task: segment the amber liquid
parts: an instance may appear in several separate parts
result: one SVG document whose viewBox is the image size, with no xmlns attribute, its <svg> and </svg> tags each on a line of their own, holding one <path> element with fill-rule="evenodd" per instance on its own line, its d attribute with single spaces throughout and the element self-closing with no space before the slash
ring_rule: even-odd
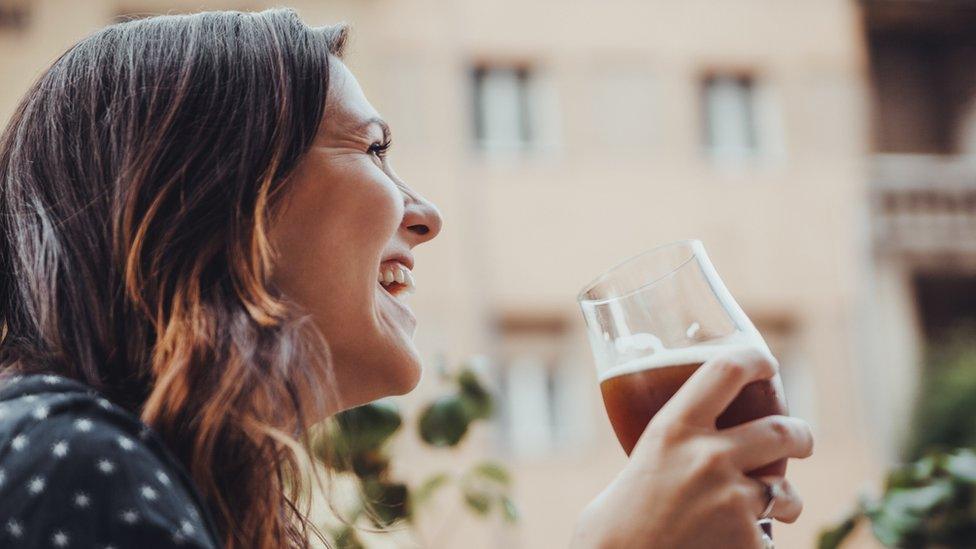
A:
<svg viewBox="0 0 976 549">
<path fill-rule="evenodd" d="M 657 367 L 626 373 L 605 379 L 600 384 L 606 409 L 616 435 L 625 452 L 629 455 L 651 419 L 678 390 L 702 363 L 693 363 L 673 366 Z M 716 427 L 720 430 L 770 415 L 784 415 L 788 413 L 779 376 L 769 380 L 754 382 L 746 386 L 716 421 Z M 774 476 L 784 476 L 786 471 L 786 460 L 781 460 L 749 472 L 751 476 L 769 475 Z"/>
</svg>

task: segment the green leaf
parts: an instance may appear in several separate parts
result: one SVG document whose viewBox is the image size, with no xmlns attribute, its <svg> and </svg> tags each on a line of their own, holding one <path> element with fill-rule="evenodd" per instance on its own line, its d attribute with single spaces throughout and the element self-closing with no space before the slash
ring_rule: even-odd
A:
<svg viewBox="0 0 976 549">
<path fill-rule="evenodd" d="M 931 485 L 909 489 L 900 489 L 889 492 L 885 498 L 886 507 L 902 509 L 906 512 L 918 515 L 924 515 L 930 512 L 937 506 L 947 503 L 953 497 L 953 487 L 951 481 L 943 479 L 935 482 Z"/>
<path fill-rule="evenodd" d="M 519 518 L 519 514 L 516 504 L 507 496 L 501 496 L 501 503 L 503 518 L 507 521 L 505 522 L 513 523 L 517 522 Z"/>
<path fill-rule="evenodd" d="M 408 518 L 410 513 L 409 500 L 409 489 L 405 484 L 396 482 L 389 482 L 372 479 L 368 479 L 363 484 L 364 492 L 370 509 L 375 516 L 371 517 L 378 527 L 389 526 L 398 520 Z"/>
<path fill-rule="evenodd" d="M 972 541 L 976 538 L 976 455 L 972 450 L 964 448 L 948 453 L 933 453 L 894 471 L 888 477 L 884 496 L 879 500 L 864 499 L 861 503 L 861 513 L 871 520 L 871 529 L 878 541 L 888 547 L 910 548 L 935 547 L 950 549 L 968 549 L 974 547 Z M 854 526 L 846 522 L 822 533 L 820 540 L 822 549 L 834 549 Z M 847 520 L 857 520 L 855 515 Z"/>
<path fill-rule="evenodd" d="M 491 417 L 494 408 L 493 399 L 489 391 L 485 388 L 472 369 L 469 368 L 462 371 L 458 377 L 458 382 L 461 392 L 461 397 L 468 415 L 471 420 L 482 419 L 487 419 Z"/>
<path fill-rule="evenodd" d="M 379 477 L 384 475 L 389 467 L 389 458 L 384 452 L 372 450 L 374 451 L 365 451 L 354 454 L 351 458 L 351 467 L 354 473 L 361 478 L 374 477 Z"/>
<path fill-rule="evenodd" d="M 470 474 L 492 481 L 506 487 L 510 485 L 511 479 L 509 473 L 499 464 L 491 462 L 485 462 L 476 466 L 472 469 Z"/>
<path fill-rule="evenodd" d="M 976 453 L 967 449 L 963 449 L 952 455 L 948 456 L 944 464 L 945 470 L 951 475 L 966 482 L 972 483 L 976 483 Z"/>
<path fill-rule="evenodd" d="M 454 396 L 445 396 L 439 398 L 422 412 L 419 423 L 420 436 L 424 442 L 437 447 L 452 447 L 458 444 L 467 433 L 470 421 L 467 413 L 460 399 Z"/>
<path fill-rule="evenodd" d="M 945 504 L 952 498 L 953 490 L 951 482 L 944 480 L 940 480 L 930 485 L 914 488 L 900 488 L 889 490 L 878 508 L 869 514 L 872 521 L 872 530 L 880 542 L 887 546 L 912 546 L 919 543 L 924 532 L 925 518 L 935 507 Z"/>
<path fill-rule="evenodd" d="M 473 510 L 477 514 L 483 516 L 487 515 L 490 510 L 493 499 L 490 494 L 473 488 L 463 490 L 464 499 L 469 508 Z"/>
<path fill-rule="evenodd" d="M 917 518 L 907 515 L 899 515 L 884 510 L 882 513 L 872 518 L 872 530 L 875 536 L 881 543 L 887 547 L 899 547 L 904 546 L 906 542 L 917 530 L 921 523 Z"/>
<path fill-rule="evenodd" d="M 471 468 L 460 480 L 461 490 L 468 505 L 475 513 L 486 516 L 497 502 L 500 508 L 503 518 L 510 522 L 517 520 L 518 514 L 516 506 L 506 493 L 507 488 L 511 482 L 510 476 L 506 470 L 498 464 L 490 462 L 483 462 Z"/>
<path fill-rule="evenodd" d="M 927 480 L 932 478 L 938 469 L 940 469 L 944 460 L 943 456 L 937 454 L 933 454 L 924 457 L 916 462 L 913 468 L 906 468 L 906 470 L 912 471 L 913 481 L 918 482 Z"/>
<path fill-rule="evenodd" d="M 339 447 L 345 446 L 351 454 L 368 451 L 377 450 L 402 426 L 402 419 L 396 406 L 388 401 L 377 401 L 342 412 L 336 416 L 336 424 L 341 428 L 336 434 L 344 440 L 337 442 Z"/>
<path fill-rule="evenodd" d="M 819 537 L 817 547 L 819 549 L 837 549 L 841 543 L 855 528 L 862 515 L 858 512 L 848 517 L 839 524 L 833 528 L 822 531 Z"/>
<path fill-rule="evenodd" d="M 412 491 L 413 501 L 416 507 L 424 503 L 428 500 L 442 487 L 446 485 L 450 482 L 450 477 L 444 473 L 440 473 L 430 477 L 417 488 Z"/>
</svg>

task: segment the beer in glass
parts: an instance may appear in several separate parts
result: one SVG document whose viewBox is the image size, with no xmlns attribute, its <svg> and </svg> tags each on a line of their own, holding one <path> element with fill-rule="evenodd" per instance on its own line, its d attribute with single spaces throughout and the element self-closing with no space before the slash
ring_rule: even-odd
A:
<svg viewBox="0 0 976 549">
<path fill-rule="evenodd" d="M 625 261 L 593 281 L 579 294 L 579 303 L 585 319 L 607 413 L 621 446 L 629 454 L 652 418 L 701 364 L 739 347 L 749 346 L 769 355 L 769 349 L 760 334 L 732 297 L 712 265 L 700 241 L 690 240 L 661 246 Z M 766 416 L 787 414 L 787 408 L 778 374 L 773 379 L 754 382 L 746 386 L 716 421 L 717 428 L 723 429 Z M 786 461 L 782 460 L 748 473 L 753 476 L 785 476 Z M 769 533 L 769 520 L 760 521 L 764 531 Z M 767 546 L 773 546 L 767 536 Z"/>
</svg>

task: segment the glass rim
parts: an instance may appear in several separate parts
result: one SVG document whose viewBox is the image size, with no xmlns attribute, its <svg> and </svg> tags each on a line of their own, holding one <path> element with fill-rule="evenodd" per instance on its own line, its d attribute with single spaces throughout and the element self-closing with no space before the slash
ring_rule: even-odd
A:
<svg viewBox="0 0 976 549">
<path fill-rule="evenodd" d="M 577 303 L 602 304 L 631 296 L 652 286 L 657 284 L 672 275 L 694 259 L 696 247 L 703 248 L 702 240 L 698 239 L 684 239 L 658 245 L 631 256 L 617 263 L 585 285 L 577 296 Z M 689 256 L 681 261 L 671 269 L 659 276 L 622 294 L 617 296 L 594 299 L 585 298 L 584 296 L 598 285 L 630 263 L 646 256 L 665 249 L 683 245 L 690 247 L 691 251 Z"/>
</svg>

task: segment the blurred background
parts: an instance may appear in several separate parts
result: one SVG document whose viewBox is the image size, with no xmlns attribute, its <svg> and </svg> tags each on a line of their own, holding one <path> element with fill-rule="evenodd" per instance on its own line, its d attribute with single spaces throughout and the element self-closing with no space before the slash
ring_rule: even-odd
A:
<svg viewBox="0 0 976 549">
<path fill-rule="evenodd" d="M 799 523 L 775 528 L 780 547 L 813 547 L 818 532 L 853 508 L 860 493 L 878 493 L 886 469 L 931 447 L 975 444 L 976 392 L 976 11 L 972 2 L 961 0 L 373 0 L 288 0 L 312 26 L 347 21 L 353 28 L 347 62 L 394 131 L 393 162 L 403 179 L 441 206 L 446 228 L 436 241 L 417 250 L 415 310 L 422 322 L 416 339 L 429 367 L 418 391 L 397 401 L 406 413 L 440 390 L 436 370 L 477 356 L 498 394 L 499 411 L 455 452 L 433 457 L 411 436 L 397 441 L 395 467 L 406 479 L 487 456 L 507 464 L 522 517 L 514 527 L 459 511 L 459 502 L 443 497 L 422 522 L 431 547 L 565 548 L 578 514 L 626 461 L 605 417 L 575 297 L 578 290 L 603 270 L 638 251 L 676 239 L 701 238 L 727 284 L 778 355 L 792 412 L 812 423 L 817 437 L 816 457 L 790 465 L 790 475 L 807 501 Z M 257 10 L 283 4 L 255 0 L 0 0 L 0 118 L 5 122 L 29 84 L 61 51 L 95 29 L 123 18 L 214 9 Z M 862 527 L 847 546 L 879 547 Z"/>
</svg>

